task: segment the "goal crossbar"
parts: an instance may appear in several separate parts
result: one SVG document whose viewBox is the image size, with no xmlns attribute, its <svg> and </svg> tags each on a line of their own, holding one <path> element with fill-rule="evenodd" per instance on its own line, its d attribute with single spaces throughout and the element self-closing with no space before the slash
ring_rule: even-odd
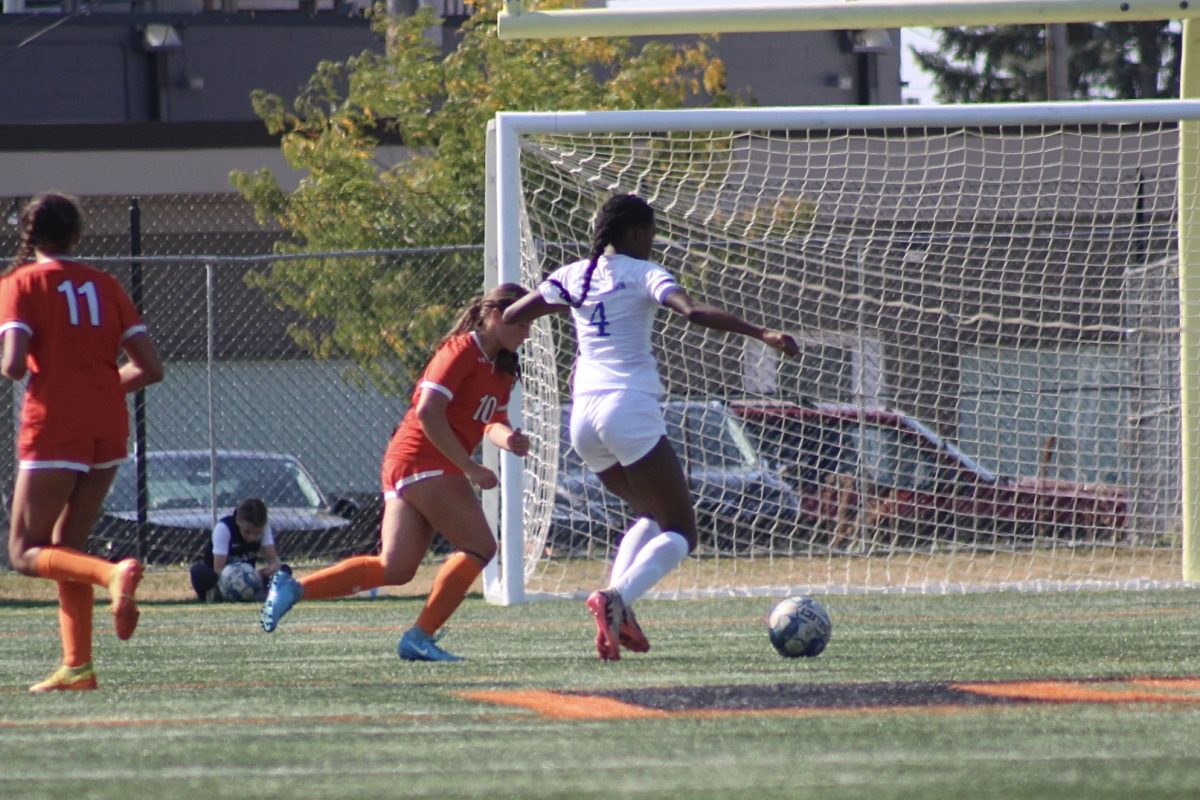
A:
<svg viewBox="0 0 1200 800">
<path fill-rule="evenodd" d="M 610 9 L 606 8 L 525 10 L 524 3 L 510 0 L 498 16 L 498 34 L 501 39 L 528 39 L 797 31 L 923 27 L 982 26 L 1002 24 L 1040 24 L 1117 21 L 1131 22 L 1200 17 L 1200 4 L 1192 6 L 1189 0 L 961 0 L 952 3 L 941 0 L 855 0 L 851 2 L 798 2 L 786 5 L 759 5 L 734 3 L 724 6 Z"/>
<path fill-rule="evenodd" d="M 1200 118 L 1200 100 L 1144 100 L 1136 101 L 1102 101 L 1051 103 L 1004 103 L 973 105 L 768 107 L 712 109 L 528 112 L 499 112 L 495 120 L 500 137 L 528 133 L 604 133 L 628 131 L 651 133 L 705 130 L 842 129 L 862 129 L 905 126 L 939 127 L 965 125 L 984 126 L 1056 124 L 1155 123 Z"/>
</svg>

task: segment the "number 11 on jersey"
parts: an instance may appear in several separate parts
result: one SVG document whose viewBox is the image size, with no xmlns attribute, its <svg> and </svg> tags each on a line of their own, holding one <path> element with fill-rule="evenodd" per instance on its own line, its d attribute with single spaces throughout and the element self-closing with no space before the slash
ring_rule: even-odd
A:
<svg viewBox="0 0 1200 800">
<path fill-rule="evenodd" d="M 85 298 L 87 307 L 90 326 L 96 327 L 100 326 L 100 316 L 99 303 L 95 284 L 89 280 L 77 288 L 71 280 L 65 280 L 57 286 L 57 291 L 65 296 L 67 302 L 69 319 L 71 326 L 80 326 L 80 310 L 77 296 Z"/>
</svg>

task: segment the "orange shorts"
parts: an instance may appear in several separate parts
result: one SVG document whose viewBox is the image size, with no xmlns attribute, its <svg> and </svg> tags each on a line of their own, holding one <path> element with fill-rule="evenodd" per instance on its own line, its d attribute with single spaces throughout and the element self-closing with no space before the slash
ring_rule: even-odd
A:
<svg viewBox="0 0 1200 800">
<path fill-rule="evenodd" d="M 445 459 L 434 459 L 415 461 L 400 459 L 385 459 L 382 466 L 381 474 L 382 490 L 385 498 L 396 498 L 405 487 L 421 480 L 446 475 L 458 475 L 464 473 Z"/>
<path fill-rule="evenodd" d="M 28 441 L 22 436 L 18 447 L 19 469 L 67 469 L 83 472 L 117 466 L 127 459 L 127 437 L 101 437 L 53 443 L 40 442 L 35 439 Z"/>
</svg>

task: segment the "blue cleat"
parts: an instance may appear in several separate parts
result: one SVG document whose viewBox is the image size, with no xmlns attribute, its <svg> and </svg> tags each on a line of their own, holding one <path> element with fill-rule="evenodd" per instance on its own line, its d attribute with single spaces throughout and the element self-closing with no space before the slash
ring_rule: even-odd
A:
<svg viewBox="0 0 1200 800">
<path fill-rule="evenodd" d="M 454 655 L 440 648 L 436 643 L 442 635 L 431 636 L 415 626 L 404 633 L 398 644 L 397 651 L 400 658 L 404 660 L 415 661 L 463 661 L 463 657 Z"/>
<path fill-rule="evenodd" d="M 274 631 L 282 618 L 303 596 L 303 588 L 300 583 L 293 578 L 290 573 L 280 570 L 273 575 L 267 595 L 260 613 L 260 625 L 265 632 L 270 633 Z"/>
</svg>

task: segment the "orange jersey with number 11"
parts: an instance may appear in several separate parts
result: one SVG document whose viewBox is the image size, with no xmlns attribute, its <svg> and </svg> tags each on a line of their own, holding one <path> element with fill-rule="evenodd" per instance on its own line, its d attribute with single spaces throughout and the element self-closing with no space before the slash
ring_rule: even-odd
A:
<svg viewBox="0 0 1200 800">
<path fill-rule="evenodd" d="M 47 443 L 99 437 L 123 437 L 128 435 L 128 414 L 119 375 L 118 356 L 123 340 L 146 329 L 127 294 L 113 275 L 82 263 L 64 260 L 32 263 L 20 266 L 0 280 L 0 335 L 14 327 L 30 334 L 27 364 L 30 374 L 21 413 L 22 440 L 35 436 Z"/>
</svg>

